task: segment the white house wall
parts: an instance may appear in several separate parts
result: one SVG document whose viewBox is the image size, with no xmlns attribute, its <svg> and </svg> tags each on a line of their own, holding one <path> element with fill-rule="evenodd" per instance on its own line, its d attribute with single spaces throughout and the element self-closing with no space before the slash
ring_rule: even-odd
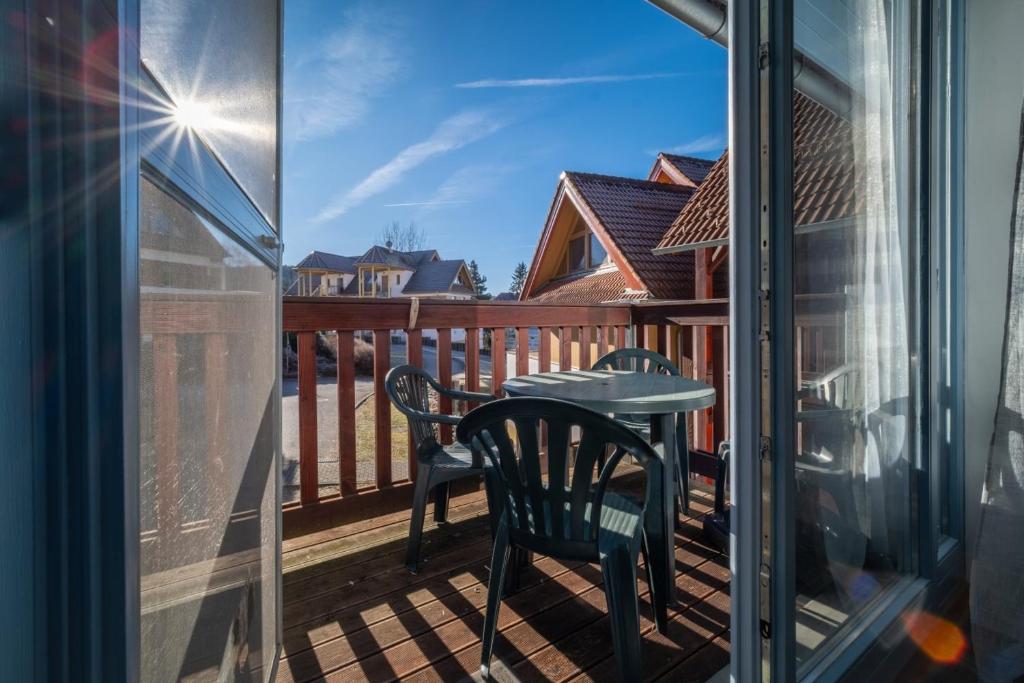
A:
<svg viewBox="0 0 1024 683">
<path fill-rule="evenodd" d="M 1024 33 L 1024 3 L 1017 0 L 970 0 L 967 5 L 966 23 L 965 217 L 966 319 L 965 368 L 965 443 L 966 531 L 968 558 L 972 557 L 979 523 L 980 502 L 999 391 L 1006 303 L 1010 229 L 1024 87 L 1024 74 L 1021 70 L 1021 37 Z"/>
</svg>

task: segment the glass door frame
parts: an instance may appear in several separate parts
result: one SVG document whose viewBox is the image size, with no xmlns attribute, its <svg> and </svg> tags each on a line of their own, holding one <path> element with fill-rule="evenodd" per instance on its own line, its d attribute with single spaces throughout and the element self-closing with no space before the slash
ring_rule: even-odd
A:
<svg viewBox="0 0 1024 683">
<path fill-rule="evenodd" d="M 731 3 L 729 15 L 730 255 L 731 395 L 732 454 L 730 563 L 732 571 L 732 680 L 797 680 L 795 651 L 794 482 L 793 436 L 795 383 L 792 336 L 794 314 L 792 278 L 793 0 L 761 0 L 757 3 Z M 917 454 L 911 465 L 917 516 L 910 521 L 918 552 L 912 571 L 826 646 L 828 651 L 813 661 L 801 680 L 835 680 L 865 663 L 864 654 L 878 647 L 881 633 L 898 638 L 897 619 L 907 608 L 934 605 L 950 594 L 947 579 L 963 575 L 963 470 L 962 431 L 963 275 L 962 256 L 963 0 L 922 0 L 913 27 L 920 39 L 919 96 L 913 142 L 917 152 L 910 160 L 919 176 L 910 228 L 921 244 L 912 290 L 918 315 L 911 335 L 922 335 L 917 404 L 921 411 Z M 948 316 L 946 346 L 940 347 L 936 333 L 937 304 L 929 294 L 948 283 L 944 314 Z M 936 425 L 930 407 L 934 396 L 950 409 L 948 426 Z M 935 518 L 947 498 L 949 531 L 944 536 Z M 948 479 L 944 484 L 937 475 L 940 457 L 948 460 Z M 880 672 L 887 665 L 871 662 L 866 668 Z M 890 655 L 896 648 L 885 646 L 879 654 Z"/>
</svg>

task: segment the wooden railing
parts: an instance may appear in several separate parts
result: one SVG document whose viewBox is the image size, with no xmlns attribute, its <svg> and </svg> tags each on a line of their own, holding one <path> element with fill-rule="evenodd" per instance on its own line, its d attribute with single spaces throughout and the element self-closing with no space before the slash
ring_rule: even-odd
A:
<svg viewBox="0 0 1024 683">
<path fill-rule="evenodd" d="M 694 417 L 692 437 L 696 445 L 710 451 L 727 433 L 727 333 L 728 305 L 722 300 L 571 306 L 510 302 L 418 300 L 403 299 L 369 300 L 317 297 L 286 297 L 283 306 L 283 327 L 289 344 L 297 350 L 298 468 L 297 499 L 286 502 L 283 513 L 286 537 L 395 511 L 408 506 L 417 472 L 411 444 L 392 444 L 392 409 L 384 389 L 384 378 L 392 363 L 393 339 L 398 339 L 409 363 L 424 367 L 424 345 L 433 346 L 431 370 L 445 387 L 458 384 L 471 391 L 480 390 L 485 374 L 490 376 L 488 390 L 498 395 L 507 376 L 588 366 L 607 351 L 635 344 L 659 351 L 676 361 L 688 373 L 719 388 L 719 405 Z M 329 454 L 332 464 L 336 456 L 337 480 L 326 487 L 320 480 L 321 455 L 319 451 L 317 341 L 318 332 L 336 338 L 336 394 L 337 454 Z M 359 473 L 355 344 L 365 337 L 373 340 L 372 397 L 374 438 L 372 479 Z M 514 330 L 515 344 L 504 354 L 509 330 Z M 452 441 L 451 428 L 441 430 L 442 441 Z M 439 407 L 443 413 L 459 408 L 443 401 Z M 465 370 L 453 373 L 453 357 Z M 489 359 L 481 342 L 489 337 Z M 483 360 L 489 360 L 489 373 L 482 372 Z M 395 458 L 394 447 L 398 445 L 403 457 Z"/>
</svg>

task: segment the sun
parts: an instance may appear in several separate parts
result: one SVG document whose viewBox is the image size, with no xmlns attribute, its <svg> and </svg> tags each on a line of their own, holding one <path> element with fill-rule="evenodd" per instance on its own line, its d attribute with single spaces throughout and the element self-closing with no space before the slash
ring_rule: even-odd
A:
<svg viewBox="0 0 1024 683">
<path fill-rule="evenodd" d="M 178 104 L 174 107 L 173 114 L 174 121 L 180 128 L 198 132 L 211 127 L 214 117 L 208 106 L 194 101 L 186 101 Z"/>
</svg>

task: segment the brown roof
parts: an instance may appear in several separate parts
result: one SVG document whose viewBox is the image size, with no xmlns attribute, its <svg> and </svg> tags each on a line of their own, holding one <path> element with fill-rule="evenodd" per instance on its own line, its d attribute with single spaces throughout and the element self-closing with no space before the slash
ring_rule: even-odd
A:
<svg viewBox="0 0 1024 683">
<path fill-rule="evenodd" d="M 652 251 L 694 192 L 694 188 L 626 178 L 585 173 L 567 172 L 566 179 L 604 229 L 627 263 L 653 298 L 664 299 L 678 299 L 693 298 L 694 268 L 692 255 L 654 255 Z"/>
<path fill-rule="evenodd" d="M 610 270 L 581 276 L 560 278 L 548 282 L 529 296 L 530 301 L 576 305 L 596 304 L 619 300 L 624 298 L 626 283 L 624 275 L 619 270 Z"/>
<path fill-rule="evenodd" d="M 662 153 L 659 155 L 663 157 L 681 173 L 691 180 L 695 185 L 699 185 L 703 182 L 715 163 L 715 161 L 706 159 L 667 153 Z"/>
<path fill-rule="evenodd" d="M 794 99 L 794 219 L 797 226 L 814 224 L 851 217 L 862 209 L 863 193 L 857 191 L 851 138 L 852 132 L 849 122 L 798 92 Z M 674 250 L 702 245 L 727 243 L 729 233 L 728 155 L 727 151 L 715 164 L 708 176 L 674 221 L 657 246 L 658 250 Z"/>
</svg>

